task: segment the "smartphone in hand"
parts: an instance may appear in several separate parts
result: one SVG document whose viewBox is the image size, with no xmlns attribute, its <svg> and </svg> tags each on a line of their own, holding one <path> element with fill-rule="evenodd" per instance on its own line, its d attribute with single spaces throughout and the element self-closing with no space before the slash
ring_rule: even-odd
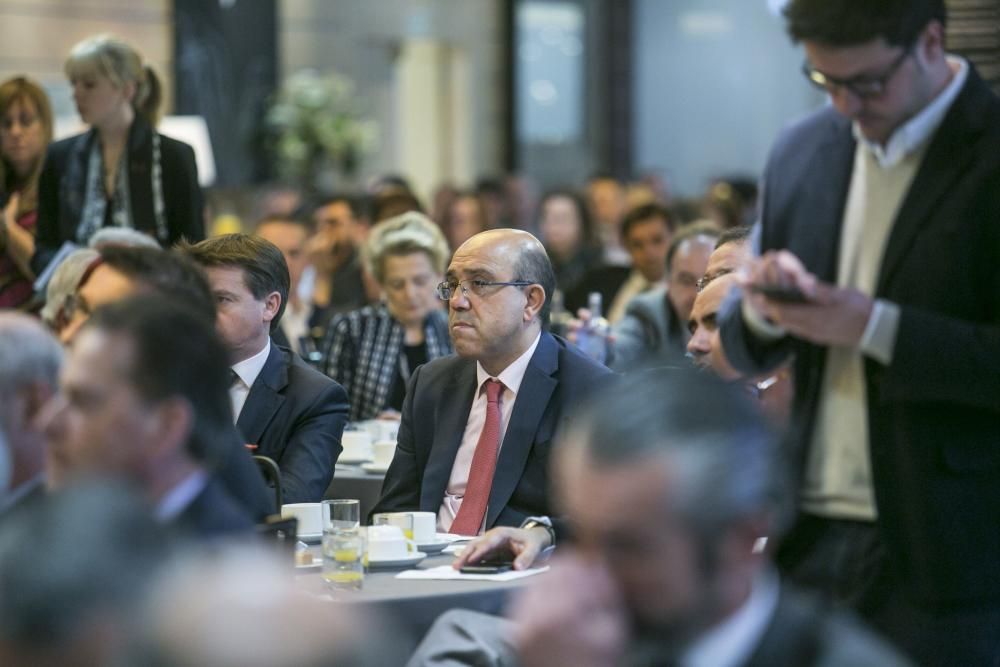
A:
<svg viewBox="0 0 1000 667">
<path fill-rule="evenodd" d="M 509 571 L 513 569 L 513 561 L 504 559 L 487 559 L 474 564 L 468 564 L 461 567 L 459 571 L 465 574 L 496 574 Z"/>
</svg>

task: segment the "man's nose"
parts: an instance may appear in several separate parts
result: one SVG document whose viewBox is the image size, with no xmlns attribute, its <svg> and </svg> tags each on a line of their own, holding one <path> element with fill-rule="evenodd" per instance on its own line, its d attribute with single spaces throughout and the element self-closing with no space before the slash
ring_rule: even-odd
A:
<svg viewBox="0 0 1000 667">
<path fill-rule="evenodd" d="M 852 118 L 860 112 L 862 108 L 862 100 L 846 86 L 837 86 L 829 93 L 832 104 L 838 112 L 847 117 Z"/>
</svg>

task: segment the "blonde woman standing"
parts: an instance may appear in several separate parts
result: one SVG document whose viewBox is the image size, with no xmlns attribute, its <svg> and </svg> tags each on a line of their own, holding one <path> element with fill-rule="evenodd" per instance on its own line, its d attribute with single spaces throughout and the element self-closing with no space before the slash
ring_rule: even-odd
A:
<svg viewBox="0 0 1000 667">
<path fill-rule="evenodd" d="M 64 67 L 73 89 L 73 98 L 82 120 L 92 128 L 88 132 L 51 144 L 40 179 L 37 248 L 32 264 L 37 271 L 44 267 L 65 240 L 83 245 L 94 232 L 105 226 L 129 227 L 147 233 L 164 246 L 185 238 L 193 243 L 204 238 L 203 206 L 193 151 L 189 145 L 161 135 L 155 129 L 161 95 L 158 78 L 129 44 L 107 35 L 87 39 L 73 48 Z"/>
</svg>

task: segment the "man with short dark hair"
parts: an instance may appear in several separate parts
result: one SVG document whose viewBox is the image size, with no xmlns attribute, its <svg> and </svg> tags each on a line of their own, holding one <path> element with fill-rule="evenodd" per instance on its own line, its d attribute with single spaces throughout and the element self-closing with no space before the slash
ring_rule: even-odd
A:
<svg viewBox="0 0 1000 667">
<path fill-rule="evenodd" d="M 91 476 L 111 476 L 136 485 L 155 508 L 156 517 L 194 539 L 252 532 L 253 520 L 229 494 L 213 469 L 224 456 L 230 426 L 225 390 L 227 373 L 222 345 L 207 322 L 187 306 L 170 299 L 152 300 L 139 295 L 100 307 L 81 329 L 71 348 L 61 376 L 61 392 L 48 405 L 42 417 L 48 442 L 48 483 L 57 490 L 78 479 Z"/>
<path fill-rule="evenodd" d="M 312 328 L 317 325 L 326 323 L 317 323 L 313 321 L 314 311 L 311 295 L 304 300 L 299 293 L 302 280 L 308 261 L 306 246 L 312 232 L 310 225 L 291 216 L 269 216 L 259 221 L 255 229 L 254 234 L 273 243 L 281 252 L 285 259 L 289 274 L 289 289 L 286 307 L 277 327 L 272 333 L 272 338 L 277 344 L 291 349 L 303 357 L 309 350 L 308 344 L 312 341 Z"/>
<path fill-rule="evenodd" d="M 654 289 L 665 282 L 667 257 L 675 229 L 674 217 L 667 208 L 654 203 L 639 206 L 629 211 L 621 222 L 621 240 L 630 260 L 630 267 L 608 264 L 589 271 L 566 297 L 567 308 L 573 312 L 588 305 L 588 295 L 592 292 L 600 292 L 606 317 L 613 324 L 622 318 L 627 304 L 636 296 Z"/>
<path fill-rule="evenodd" d="M 372 512 L 419 510 L 437 512 L 439 531 L 475 535 L 494 526 L 533 526 L 550 511 L 547 464 L 553 437 L 563 424 L 568 410 L 587 392 L 601 385 L 610 373 L 565 342 L 545 332 L 555 276 L 542 245 L 527 232 L 502 228 L 477 234 L 456 250 L 438 294 L 449 303 L 449 329 L 457 355 L 433 360 L 413 371 L 404 400 L 396 454 L 386 476 L 381 498 Z M 529 528 L 549 539 L 549 525 Z"/>
<path fill-rule="evenodd" d="M 316 231 L 306 247 L 309 259 L 316 272 L 313 297 L 316 325 L 323 326 L 335 314 L 354 310 L 368 304 L 370 300 L 359 249 L 367 235 L 368 223 L 361 199 L 347 194 L 339 194 L 320 200 L 313 209 L 312 218 Z"/>
<path fill-rule="evenodd" d="M 277 327 L 287 299 L 289 284 L 288 270 L 280 250 L 269 241 L 243 234 L 231 234 L 205 240 L 187 249 L 193 259 L 204 268 L 217 303 L 216 327 L 227 348 L 232 377 L 230 392 L 233 414 L 238 428 L 255 453 L 273 459 L 280 467 L 284 498 L 287 503 L 320 502 L 333 476 L 348 408 L 346 392 L 339 384 L 307 365 L 294 353 L 271 343 L 270 335 Z"/>
<path fill-rule="evenodd" d="M 790 36 L 805 47 L 807 79 L 830 94 L 830 105 L 794 125 L 776 142 L 764 176 L 759 258 L 750 269 L 743 296 L 723 312 L 721 333 L 726 355 L 736 368 L 751 374 L 766 371 L 794 354 L 797 394 L 794 442 L 801 481 L 799 524 L 782 547 L 779 559 L 791 576 L 857 608 L 925 664 L 993 664 L 1000 652 L 1000 532 L 997 528 L 1000 488 L 1000 367 L 1000 102 L 970 63 L 945 51 L 945 0 L 792 0 L 784 9 Z"/>
<path fill-rule="evenodd" d="M 214 299 L 204 274 L 197 265 L 181 252 L 149 248 L 106 246 L 100 249 L 100 254 L 83 273 L 69 312 L 69 323 L 61 333 L 62 342 L 70 342 L 95 309 L 133 295 L 141 295 L 156 302 L 166 298 L 173 299 L 188 306 L 210 327 L 215 321 Z M 261 520 L 275 510 L 273 498 L 269 493 L 257 467 L 243 446 L 243 440 L 232 427 L 227 435 L 218 471 L 229 493 L 243 505 L 254 519 Z"/>
<path fill-rule="evenodd" d="M 558 548 L 549 572 L 532 580 L 509 608 L 510 622 L 464 610 L 443 615 L 407 667 L 434 667 L 459 664 L 546 667 L 683 665 L 713 667 L 831 666 L 899 666 L 909 664 L 849 619 L 781 584 L 761 544 L 763 537 L 779 537 L 788 517 L 785 471 L 773 437 L 742 392 L 707 375 L 682 368 L 630 374 L 582 406 L 571 427 L 563 432 L 552 459 L 556 503 L 573 528 L 573 543 Z"/>
</svg>

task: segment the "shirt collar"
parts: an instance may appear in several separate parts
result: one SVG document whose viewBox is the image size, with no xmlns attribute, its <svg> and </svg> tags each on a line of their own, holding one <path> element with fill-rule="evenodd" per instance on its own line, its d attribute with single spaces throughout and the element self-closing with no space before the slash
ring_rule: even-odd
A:
<svg viewBox="0 0 1000 667">
<path fill-rule="evenodd" d="M 496 377 L 500 382 L 516 396 L 530 361 L 539 342 L 541 333 L 539 333 L 527 350 L 506 368 Z M 491 377 L 477 360 L 477 396 L 483 385 Z"/>
<path fill-rule="evenodd" d="M 777 608 L 780 589 L 777 574 L 767 568 L 754 579 L 750 595 L 743 605 L 721 623 L 700 637 L 684 652 L 680 664 L 684 667 L 734 667 L 745 663 L 759 643 Z"/>
<path fill-rule="evenodd" d="M 238 375 L 240 379 L 248 388 L 251 387 L 263 368 L 270 352 L 271 346 L 270 338 L 268 337 L 262 350 L 253 356 L 238 363 L 232 366 L 232 370 Z"/>
<path fill-rule="evenodd" d="M 196 470 L 166 493 L 157 504 L 154 513 L 155 518 L 163 523 L 171 521 L 183 512 L 203 490 L 208 482 L 207 472 L 203 470 Z"/>
<path fill-rule="evenodd" d="M 857 123 L 853 124 L 853 132 L 860 145 L 865 145 L 883 168 L 893 167 L 914 151 L 934 134 L 967 79 L 969 67 L 963 58 L 948 55 L 947 61 L 954 74 L 948 85 L 928 104 L 918 113 L 894 131 L 884 147 L 875 142 L 870 141 L 864 137 Z"/>
</svg>

